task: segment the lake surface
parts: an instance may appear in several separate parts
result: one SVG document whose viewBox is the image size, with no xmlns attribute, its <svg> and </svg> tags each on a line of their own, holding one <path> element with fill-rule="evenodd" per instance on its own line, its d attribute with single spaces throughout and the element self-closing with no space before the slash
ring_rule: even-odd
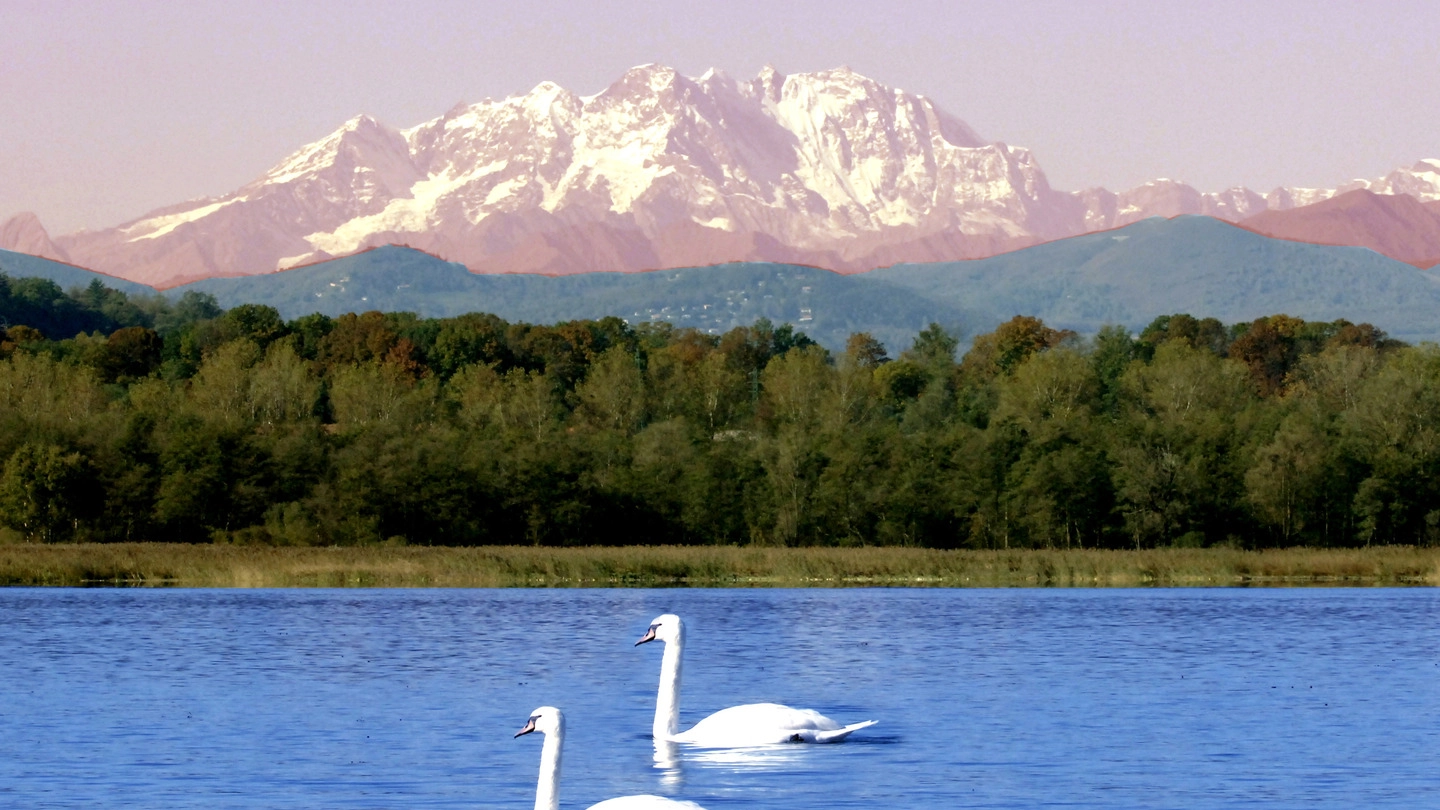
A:
<svg viewBox="0 0 1440 810">
<path fill-rule="evenodd" d="M 537 705 L 557 705 L 568 715 L 561 807 L 579 808 L 616 795 L 660 792 L 715 808 L 1405 808 L 1440 807 L 1440 591 L 1431 589 L 1159 590 L 325 590 L 248 591 L 0 589 L 0 808 L 528 808 L 533 805 L 540 736 L 511 739 Z M 817 709 L 843 722 L 880 720 L 842 744 L 721 752 L 680 751 L 678 763 L 657 768 L 650 733 L 661 645 L 632 646 L 655 615 L 669 610 L 688 622 L 681 726 L 728 705 L 771 700 Z"/>
</svg>

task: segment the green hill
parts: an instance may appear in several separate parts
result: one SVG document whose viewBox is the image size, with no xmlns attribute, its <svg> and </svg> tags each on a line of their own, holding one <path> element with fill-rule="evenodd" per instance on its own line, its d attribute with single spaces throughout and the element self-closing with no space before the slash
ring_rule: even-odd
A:
<svg viewBox="0 0 1440 810">
<path fill-rule="evenodd" d="M 152 295 L 157 291 L 148 286 L 61 262 L 7 250 L 0 250 L 0 272 L 13 278 L 43 278 L 54 282 L 63 289 L 87 286 L 96 279 L 109 288 L 131 295 Z"/>
<path fill-rule="evenodd" d="M 292 270 L 259 276 L 207 279 L 166 292 L 173 297 L 189 290 L 211 293 L 225 308 L 244 303 L 267 304 L 289 319 L 314 312 L 411 311 L 426 317 L 446 317 L 471 312 L 491 312 L 508 320 L 547 323 L 615 315 L 633 323 L 660 321 L 717 333 L 763 318 L 792 324 L 826 346 L 837 349 L 851 332 L 867 331 L 897 350 L 933 320 L 966 337 L 985 332 L 1016 314 L 1036 315 L 1054 326 L 1090 333 L 1109 322 L 1139 328 L 1159 315 L 1180 312 L 1237 322 L 1281 312 L 1310 320 L 1369 322 L 1404 340 L 1440 340 L 1440 273 L 1420 270 L 1362 248 L 1320 246 L 1268 238 L 1207 217 L 1145 220 L 1118 230 L 1080 236 L 982 260 L 890 267 L 851 277 L 796 264 L 742 263 L 641 273 L 595 273 L 570 276 L 480 275 L 422 252 L 392 246 Z M 130 294 L 152 292 L 148 287 L 32 256 L 0 251 L 0 273 L 48 278 L 63 287 L 85 286 L 93 279 Z"/>
<path fill-rule="evenodd" d="M 392 246 L 279 273 L 241 278 L 207 279 L 178 289 L 211 292 L 225 308 L 245 302 L 272 305 L 287 319 L 314 312 L 332 315 L 369 310 L 412 311 L 427 317 L 445 317 L 478 311 L 492 313 L 508 320 L 547 323 L 615 315 L 633 323 L 663 321 L 719 334 L 763 317 L 778 323 L 791 323 L 822 344 L 838 349 L 852 332 L 868 331 L 891 347 L 903 348 L 931 321 L 968 331 L 970 319 L 961 306 L 936 302 L 905 288 L 803 266 L 762 263 L 743 263 L 642 273 L 600 273 L 555 277 L 523 274 L 475 275 L 463 267 L 408 248 Z"/>
<path fill-rule="evenodd" d="M 1237 323 L 1280 312 L 1309 320 L 1370 322 L 1405 340 L 1435 340 L 1440 337 L 1440 274 L 1417 269 L 1364 248 L 1324 246 L 1273 239 L 1207 217 L 1183 216 L 1168 220 L 1153 218 L 1114 231 L 1084 235 L 982 260 L 892 267 L 866 273 L 866 279 L 896 284 L 941 302 L 978 309 L 982 330 L 1015 314 L 1037 315 L 1052 325 L 1089 333 L 1108 322 L 1139 328 L 1158 315 L 1181 312 Z"/>
</svg>

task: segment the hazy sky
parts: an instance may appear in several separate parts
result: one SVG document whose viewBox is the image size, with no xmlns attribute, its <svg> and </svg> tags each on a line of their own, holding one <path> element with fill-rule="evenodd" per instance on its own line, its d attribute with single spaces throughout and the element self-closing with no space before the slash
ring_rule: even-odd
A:
<svg viewBox="0 0 1440 810">
<path fill-rule="evenodd" d="M 976 2 L 844 0 L 711 0 L 707 2 L 347 2 L 316 0 L 301 3 L 192 0 L 181 3 L 0 0 L 0 219 L 33 209 L 52 234 L 116 225 L 159 206 L 233 190 L 260 175 L 286 155 L 363 111 L 401 129 L 440 115 L 456 103 L 521 93 L 547 78 L 584 95 L 601 90 L 633 65 L 659 61 L 694 77 L 713 66 L 747 79 L 768 62 L 787 74 L 847 65 L 885 84 L 927 95 L 987 138 L 1030 147 L 1055 188 L 1128 188 L 1155 177 L 1173 177 L 1209 191 L 1242 184 L 1264 191 L 1280 185 L 1331 186 L 1353 177 L 1372 177 L 1440 153 L 1440 9 L 1436 0 L 1349 2 L 1270 0 L 1190 2 Z"/>
</svg>

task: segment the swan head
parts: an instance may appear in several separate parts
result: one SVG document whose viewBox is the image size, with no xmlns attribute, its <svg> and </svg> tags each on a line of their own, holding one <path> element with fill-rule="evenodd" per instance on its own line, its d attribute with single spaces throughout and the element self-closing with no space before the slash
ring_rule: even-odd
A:
<svg viewBox="0 0 1440 810">
<path fill-rule="evenodd" d="M 546 734 L 553 734 L 563 729 L 564 722 L 562 714 L 559 709 L 548 706 L 542 706 L 532 711 L 525 726 L 513 736 L 517 738 L 536 731 Z"/>
<path fill-rule="evenodd" d="M 635 646 L 657 640 L 663 641 L 668 643 L 677 641 L 680 637 L 682 630 L 682 624 L 680 618 L 673 614 L 664 614 L 654 619 L 646 633 L 636 642 Z"/>
</svg>

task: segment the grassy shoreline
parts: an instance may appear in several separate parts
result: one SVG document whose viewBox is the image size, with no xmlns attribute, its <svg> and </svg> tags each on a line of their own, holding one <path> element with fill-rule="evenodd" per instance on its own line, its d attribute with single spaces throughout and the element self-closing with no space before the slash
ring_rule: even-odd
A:
<svg viewBox="0 0 1440 810">
<path fill-rule="evenodd" d="M 126 544 L 0 545 L 0 586 L 121 586 L 231 588 L 288 587 L 1181 587 L 1270 586 L 1440 586 L 1440 548 L 1378 547 L 1366 549 L 1299 548 L 1257 551 L 1226 549 L 945 551 L 907 548 L 774 548 L 711 546 L 687 547 L 373 547 L 305 548 L 134 543 Z"/>
</svg>

